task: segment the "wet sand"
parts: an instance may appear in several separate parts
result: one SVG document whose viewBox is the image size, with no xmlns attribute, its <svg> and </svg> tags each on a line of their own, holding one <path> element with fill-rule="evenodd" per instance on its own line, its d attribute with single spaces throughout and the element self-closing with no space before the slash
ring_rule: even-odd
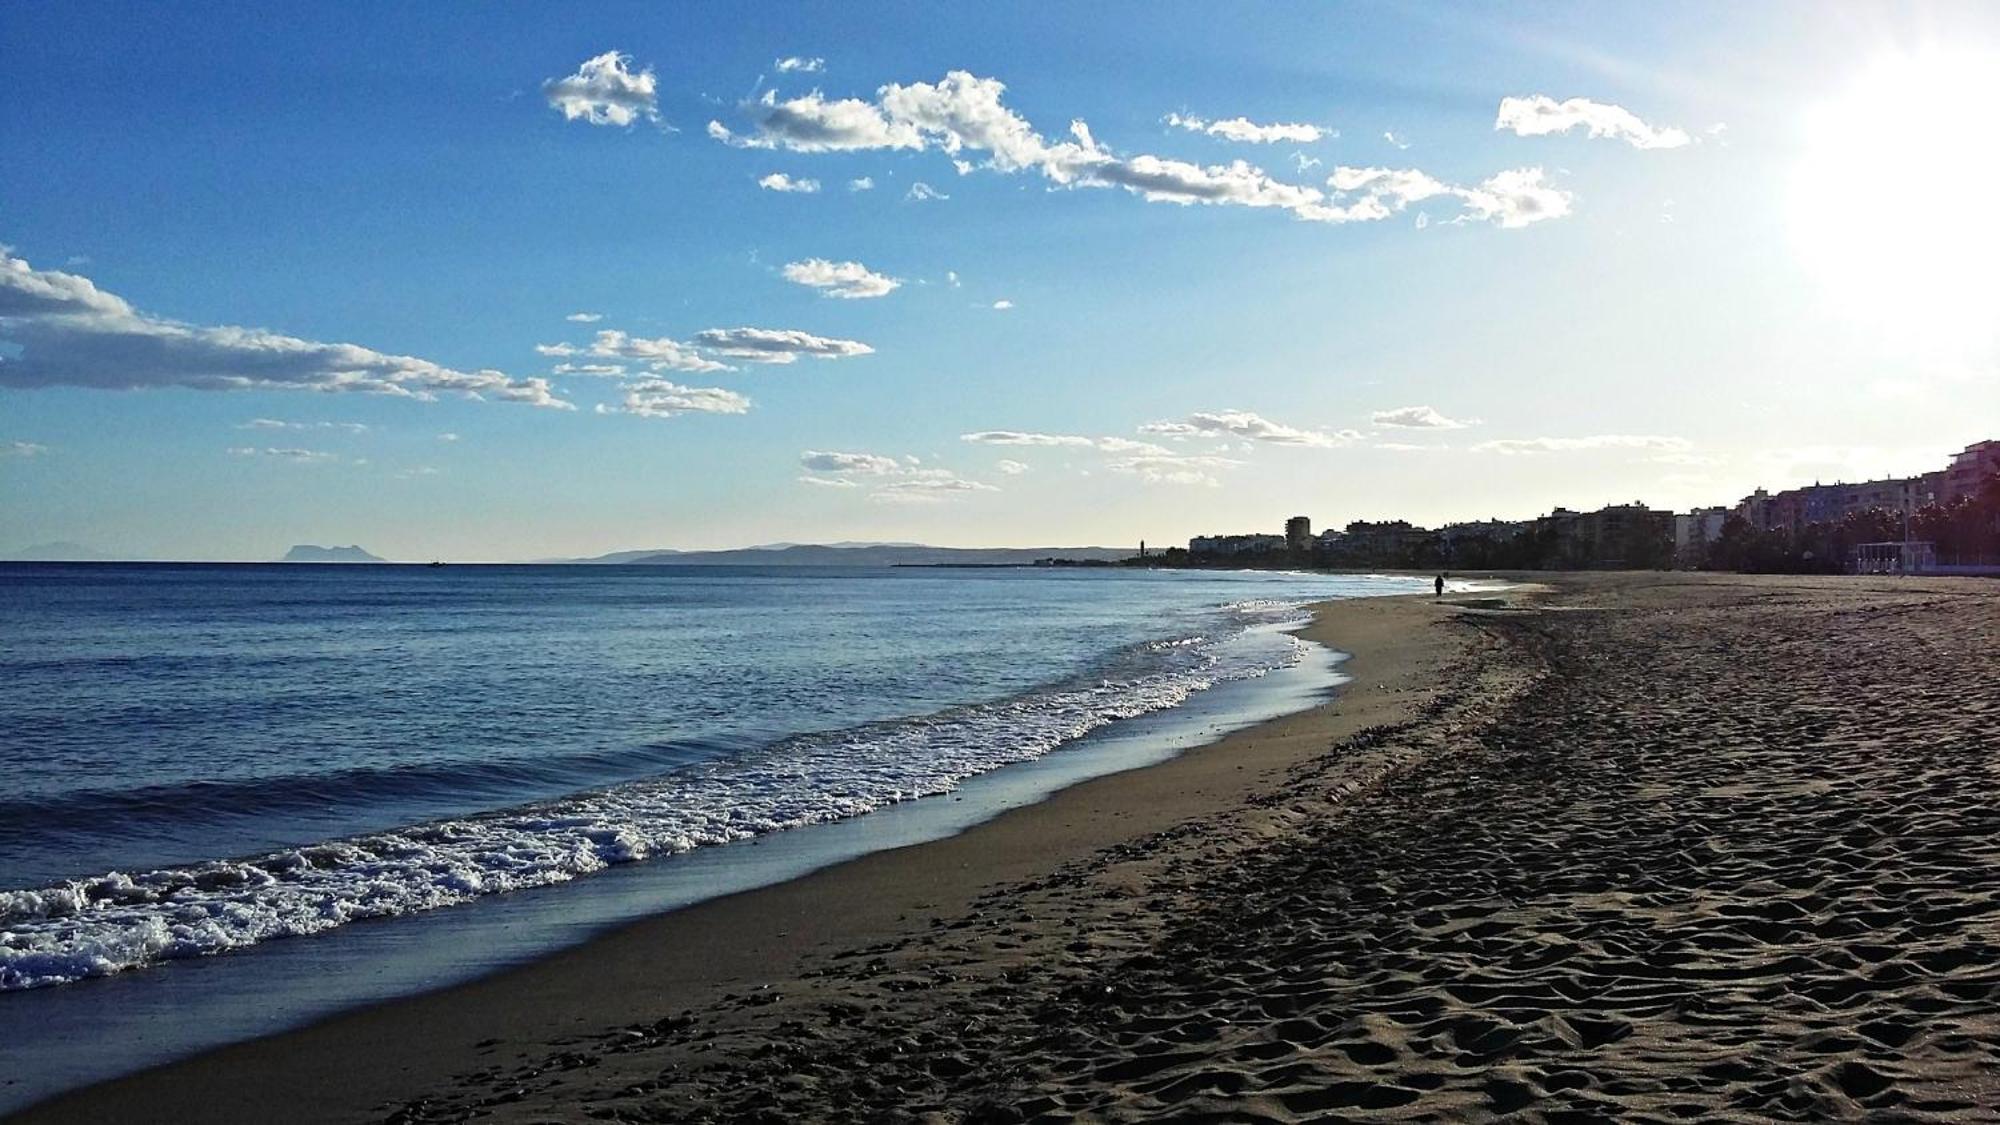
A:
<svg viewBox="0 0 2000 1125">
<path fill-rule="evenodd" d="M 947 840 L 875 855 L 792 882 L 646 921 L 568 953 L 470 985 L 358 1013 L 81 1092 L 32 1112 L 35 1120 L 1231 1120 L 1544 1118 L 2000 1120 L 2000 583 L 1965 581 L 1602 575 L 1565 577 L 1547 599 L 1386 599 L 1332 605 L 1311 628 L 1356 656 L 1340 699 L 1160 765 L 1083 784 Z"/>
</svg>

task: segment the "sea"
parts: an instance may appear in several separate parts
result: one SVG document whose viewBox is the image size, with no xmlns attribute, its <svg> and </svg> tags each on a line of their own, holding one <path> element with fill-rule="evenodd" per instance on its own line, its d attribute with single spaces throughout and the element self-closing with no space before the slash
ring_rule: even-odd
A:
<svg viewBox="0 0 2000 1125">
<path fill-rule="evenodd" d="M 1339 655 L 1296 637 L 1306 602 L 1427 590 L 1427 579 L 1294 573 L 1038 568 L 0 564 L 0 1112 L 84 1084 L 382 999 L 438 987 L 577 943 L 621 921 L 794 876 L 865 852 L 943 836 L 1083 778 L 1153 762 L 1246 725 L 1323 701 L 1340 681 Z"/>
</svg>

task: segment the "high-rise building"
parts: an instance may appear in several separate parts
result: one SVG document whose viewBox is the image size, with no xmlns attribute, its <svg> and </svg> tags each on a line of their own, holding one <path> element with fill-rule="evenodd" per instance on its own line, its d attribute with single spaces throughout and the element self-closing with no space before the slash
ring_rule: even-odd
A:
<svg viewBox="0 0 2000 1125">
<path fill-rule="evenodd" d="M 1972 444 L 1954 457 L 1951 464 L 1944 472 L 1940 500 L 1949 503 L 1963 496 L 1975 496 L 1985 481 L 2000 473 L 2000 440 L 1988 440 Z"/>
</svg>

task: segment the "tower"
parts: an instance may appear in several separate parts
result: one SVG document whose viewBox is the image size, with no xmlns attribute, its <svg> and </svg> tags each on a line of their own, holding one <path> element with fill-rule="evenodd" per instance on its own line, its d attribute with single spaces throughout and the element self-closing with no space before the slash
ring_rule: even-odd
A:
<svg viewBox="0 0 2000 1125">
<path fill-rule="evenodd" d="M 1310 545 L 1311 534 L 1309 517 L 1299 514 L 1287 520 L 1285 526 L 1285 536 L 1287 548 L 1295 552 L 1305 551 Z"/>
</svg>

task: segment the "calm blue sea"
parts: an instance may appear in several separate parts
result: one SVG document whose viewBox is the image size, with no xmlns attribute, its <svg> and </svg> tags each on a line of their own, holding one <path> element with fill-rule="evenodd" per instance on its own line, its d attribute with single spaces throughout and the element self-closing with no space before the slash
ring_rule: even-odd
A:
<svg viewBox="0 0 2000 1125">
<path fill-rule="evenodd" d="M 978 776 L 1058 754 L 1145 718 L 1145 729 L 1186 742 L 1169 720 L 1215 688 L 1297 667 L 1309 647 L 1289 633 L 1307 600 L 1419 590 L 1415 580 L 1242 572 L 490 566 L 12 565 L 0 566 L 0 899 L 0 1010 L 37 993 L 105 988 L 97 979 L 343 929 L 351 921 L 457 910 L 500 893 L 574 882 L 570 895 L 610 868 L 730 864 L 728 843 L 868 814 L 962 788 Z"/>
</svg>

